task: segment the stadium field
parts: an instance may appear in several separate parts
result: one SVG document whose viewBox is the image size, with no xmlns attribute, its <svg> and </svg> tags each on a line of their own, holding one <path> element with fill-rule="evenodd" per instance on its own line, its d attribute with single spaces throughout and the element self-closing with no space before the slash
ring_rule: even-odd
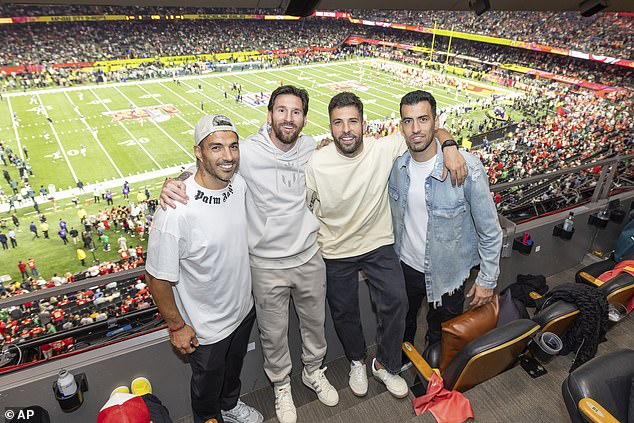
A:
<svg viewBox="0 0 634 423">
<path fill-rule="evenodd" d="M 225 113 L 237 123 L 242 137 L 254 133 L 265 120 L 269 95 L 280 84 L 292 84 L 306 88 L 310 95 L 310 109 L 305 133 L 317 136 L 328 135 L 327 103 L 338 90 L 355 91 L 364 101 L 366 119 L 371 120 L 385 119 L 398 114 L 398 103 L 403 94 L 416 88 L 433 91 L 441 108 L 466 103 L 469 99 L 511 94 L 511 90 L 490 84 L 469 81 L 469 89 L 458 91 L 450 87 L 417 87 L 407 86 L 394 74 L 378 70 L 376 61 L 351 61 L 229 73 L 215 73 L 171 79 L 136 81 L 5 94 L 0 105 L 0 140 L 25 159 L 25 147 L 33 173 L 30 182 L 36 191 L 40 185 L 54 184 L 60 189 L 74 187 L 79 179 L 86 185 L 107 180 L 118 180 L 149 172 L 172 169 L 176 171 L 182 164 L 193 162 L 192 141 L 193 128 L 199 117 L 209 113 Z M 240 84 L 243 101 L 237 102 L 233 84 Z M 18 179 L 17 169 L 7 166 L 13 179 Z M 11 191 L 3 179 L 2 186 L 8 195 Z"/>
</svg>

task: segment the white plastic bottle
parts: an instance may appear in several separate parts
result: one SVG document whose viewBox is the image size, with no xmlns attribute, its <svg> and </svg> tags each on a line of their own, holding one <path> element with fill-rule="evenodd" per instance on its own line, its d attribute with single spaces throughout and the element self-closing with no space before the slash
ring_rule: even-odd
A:
<svg viewBox="0 0 634 423">
<path fill-rule="evenodd" d="M 60 394 L 63 398 L 67 398 L 72 396 L 76 394 L 78 388 L 74 377 L 71 373 L 64 369 L 61 369 L 58 374 L 57 384 Z"/>
<path fill-rule="evenodd" d="M 563 224 L 563 230 L 567 232 L 571 232 L 573 230 L 574 224 L 574 213 L 571 211 L 569 214 L 569 215 L 565 220 Z"/>
</svg>

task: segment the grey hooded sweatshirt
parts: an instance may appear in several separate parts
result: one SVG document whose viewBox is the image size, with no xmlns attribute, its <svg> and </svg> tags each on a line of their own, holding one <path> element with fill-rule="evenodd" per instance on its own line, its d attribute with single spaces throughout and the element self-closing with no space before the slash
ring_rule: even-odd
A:
<svg viewBox="0 0 634 423">
<path fill-rule="evenodd" d="M 283 152 L 272 143 L 268 131 L 269 126 L 265 123 L 260 128 L 258 132 L 240 141 L 240 152 L 241 156 L 239 171 L 247 183 L 246 207 L 247 211 L 249 249 L 251 265 L 258 268 L 271 269 L 282 269 L 298 266 L 308 261 L 318 251 L 317 238 L 319 223 L 307 207 L 306 200 L 305 167 L 316 147 L 316 143 L 313 137 L 304 135 L 300 136 L 293 147 L 287 152 Z"/>
</svg>

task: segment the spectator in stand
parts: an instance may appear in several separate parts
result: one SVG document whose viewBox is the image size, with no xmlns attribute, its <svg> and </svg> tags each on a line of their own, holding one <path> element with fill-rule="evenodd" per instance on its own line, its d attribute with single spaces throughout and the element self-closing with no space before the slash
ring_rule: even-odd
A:
<svg viewBox="0 0 634 423">
<path fill-rule="evenodd" d="M 54 275 L 52 279 L 51 278 L 51 282 L 53 282 L 54 286 L 60 286 L 65 283 L 66 283 L 66 279 L 62 277 L 58 276 L 57 272 L 56 274 L 55 272 Z"/>
<path fill-rule="evenodd" d="M 80 321 L 80 325 L 86 325 L 94 323 L 94 321 L 89 315 L 87 312 L 84 312 Z"/>
</svg>

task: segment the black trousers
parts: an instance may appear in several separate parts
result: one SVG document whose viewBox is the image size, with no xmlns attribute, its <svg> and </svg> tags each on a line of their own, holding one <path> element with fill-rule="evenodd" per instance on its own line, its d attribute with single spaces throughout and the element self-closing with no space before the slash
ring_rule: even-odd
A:
<svg viewBox="0 0 634 423">
<path fill-rule="evenodd" d="M 360 317 L 358 272 L 360 267 L 367 276 L 371 298 L 376 308 L 377 324 L 377 333 L 376 337 L 377 349 L 376 358 L 390 373 L 397 373 L 401 366 L 401 341 L 404 329 L 404 319 L 407 308 L 402 271 L 392 245 L 386 245 L 359 256 L 342 259 L 325 259 L 327 274 L 327 298 L 335 328 L 348 360 L 361 360 L 366 358 L 366 344 Z"/>
<path fill-rule="evenodd" d="M 422 300 L 427 297 L 425 281 L 425 275 L 401 261 L 405 282 L 408 301 L 408 311 L 406 317 L 405 333 L 403 340 L 413 344 L 417 328 L 417 314 L 422 304 Z M 450 295 L 446 294 L 442 296 L 442 305 L 437 307 L 430 304 L 426 318 L 428 326 L 426 337 L 428 345 L 432 344 L 441 340 L 441 324 L 444 322 L 462 314 L 465 299 L 464 284 L 460 288 Z"/>
<path fill-rule="evenodd" d="M 253 308 L 234 332 L 224 339 L 214 344 L 201 345 L 189 356 L 192 370 L 191 387 L 191 403 L 195 422 L 199 423 L 214 418 L 220 423 L 224 423 L 220 410 L 229 410 L 235 407 L 239 398 L 241 387 L 240 374 L 250 335 L 255 319 L 255 308 Z"/>
<path fill-rule="evenodd" d="M 171 418 L 167 409 L 157 397 L 152 394 L 146 394 L 141 396 L 148 410 L 150 417 L 150 421 L 153 423 L 173 423 Z"/>
</svg>

